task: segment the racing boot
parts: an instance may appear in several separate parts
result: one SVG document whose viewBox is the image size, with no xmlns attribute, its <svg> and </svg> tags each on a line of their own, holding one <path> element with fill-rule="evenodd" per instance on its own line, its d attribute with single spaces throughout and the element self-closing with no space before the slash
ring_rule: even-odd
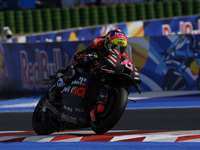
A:
<svg viewBox="0 0 200 150">
<path fill-rule="evenodd" d="M 98 114 L 103 112 L 104 111 L 107 100 L 108 92 L 110 88 L 108 85 L 105 85 L 101 90 L 99 96 L 97 100 L 97 103 L 94 109 L 92 109 L 90 113 L 90 117 L 92 122 L 98 121 L 97 117 L 95 117 L 99 115 Z"/>
</svg>

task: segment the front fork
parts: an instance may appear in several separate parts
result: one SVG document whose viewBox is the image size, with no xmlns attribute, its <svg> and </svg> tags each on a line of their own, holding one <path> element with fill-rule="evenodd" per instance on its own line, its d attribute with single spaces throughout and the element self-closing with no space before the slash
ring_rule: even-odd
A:
<svg viewBox="0 0 200 150">
<path fill-rule="evenodd" d="M 98 119 L 103 120 L 105 117 L 106 119 L 106 117 L 110 112 L 110 111 L 112 108 L 114 104 L 115 99 L 119 93 L 117 89 L 115 88 L 113 88 L 109 87 L 108 93 L 109 93 L 111 89 L 113 93 L 112 95 L 114 99 L 110 98 L 111 95 L 108 95 L 107 98 L 105 105 L 105 110 L 101 113 L 97 115 L 97 118 L 100 118 Z"/>
</svg>

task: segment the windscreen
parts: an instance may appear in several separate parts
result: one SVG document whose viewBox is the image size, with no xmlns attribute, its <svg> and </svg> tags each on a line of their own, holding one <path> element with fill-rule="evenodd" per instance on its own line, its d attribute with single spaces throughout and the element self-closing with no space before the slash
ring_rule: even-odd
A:
<svg viewBox="0 0 200 150">
<path fill-rule="evenodd" d="M 126 47 L 125 53 L 128 57 L 132 59 L 132 48 L 128 43 Z"/>
</svg>

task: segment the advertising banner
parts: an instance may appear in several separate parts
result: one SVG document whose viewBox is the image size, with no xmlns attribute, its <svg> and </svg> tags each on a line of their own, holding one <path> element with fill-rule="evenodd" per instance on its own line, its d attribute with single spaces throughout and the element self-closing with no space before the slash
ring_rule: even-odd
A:
<svg viewBox="0 0 200 150">
<path fill-rule="evenodd" d="M 144 30 L 145 36 L 152 36 L 169 35 L 186 34 L 200 34 L 200 16 L 191 16 L 189 17 L 181 17 L 169 18 L 158 20 L 145 21 L 144 24 Z"/>
<path fill-rule="evenodd" d="M 16 91 L 20 91 L 24 90 L 31 91 L 40 91 L 42 87 L 42 79 L 47 78 L 55 73 L 59 69 L 64 66 L 69 66 L 72 62 L 73 56 L 76 52 L 84 49 L 88 42 L 62 42 L 56 43 L 32 43 L 26 44 L 4 44 L 1 46 L 0 61 L 0 91 L 9 91 L 7 90 Z"/>
<path fill-rule="evenodd" d="M 141 89 L 144 91 L 161 91 L 166 90 L 164 91 L 173 90 L 200 90 L 200 35 L 191 35 L 186 35 L 164 36 L 149 37 L 137 38 L 133 38 L 129 39 L 133 49 L 133 60 L 138 69 L 140 73 L 140 76 L 142 80 Z"/>
<path fill-rule="evenodd" d="M 147 37 L 129 38 L 129 43 L 132 48 L 132 54 L 134 63 L 139 71 L 142 82 L 140 86 L 142 91 L 152 91 L 175 90 L 196 90 L 200 89 L 200 35 L 192 35 L 189 34 L 185 35 L 163 36 Z M 9 91 L 7 90 L 16 91 L 41 91 L 43 87 L 42 84 L 42 79 L 47 77 L 55 73 L 55 71 L 64 66 L 69 66 L 72 62 L 73 55 L 77 52 L 85 48 L 89 41 L 82 42 L 69 42 L 35 43 L 13 44 L 4 44 L 0 50 L 0 91 Z"/>
</svg>

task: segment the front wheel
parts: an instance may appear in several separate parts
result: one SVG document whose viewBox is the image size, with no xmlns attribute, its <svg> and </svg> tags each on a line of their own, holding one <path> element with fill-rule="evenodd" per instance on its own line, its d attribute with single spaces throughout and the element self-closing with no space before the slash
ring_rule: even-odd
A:
<svg viewBox="0 0 200 150">
<path fill-rule="evenodd" d="M 122 88 L 117 88 L 119 89 L 111 89 L 108 94 L 108 98 L 106 106 L 104 112 L 101 112 L 107 114 L 104 118 L 97 123 L 95 123 L 91 122 L 91 127 L 94 132 L 96 132 L 96 134 L 102 134 L 113 128 L 119 120 L 124 112 L 127 104 L 128 97 L 128 93 L 126 89 Z M 103 116 L 105 115 L 101 114 L 99 115 Z"/>
<path fill-rule="evenodd" d="M 44 105 L 43 105 L 46 100 L 47 96 L 46 93 L 40 100 L 37 105 L 33 113 L 32 118 L 32 126 L 35 132 L 39 135 L 48 135 L 53 133 L 54 131 L 55 133 L 55 128 L 51 127 L 51 125 L 50 125 L 48 116 L 45 116 L 49 110 L 46 110 L 46 112 L 42 111 L 43 107 L 44 109 Z"/>
</svg>

